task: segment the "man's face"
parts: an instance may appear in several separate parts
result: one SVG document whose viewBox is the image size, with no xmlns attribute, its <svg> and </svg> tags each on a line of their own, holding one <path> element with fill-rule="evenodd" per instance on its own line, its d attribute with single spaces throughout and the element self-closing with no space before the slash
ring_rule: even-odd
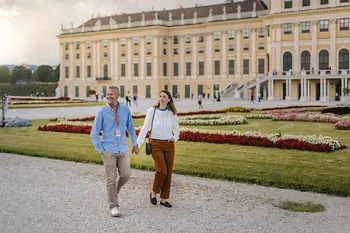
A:
<svg viewBox="0 0 350 233">
<path fill-rule="evenodd" d="M 116 105 L 118 101 L 119 95 L 119 93 L 114 90 L 116 89 L 112 89 L 108 88 L 107 91 L 106 95 L 108 103 L 109 104 Z"/>
</svg>

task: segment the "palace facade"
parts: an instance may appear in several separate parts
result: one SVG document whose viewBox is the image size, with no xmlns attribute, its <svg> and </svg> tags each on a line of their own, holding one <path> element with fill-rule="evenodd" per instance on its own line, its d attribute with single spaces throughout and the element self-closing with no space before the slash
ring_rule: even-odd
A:
<svg viewBox="0 0 350 233">
<path fill-rule="evenodd" d="M 349 58 L 350 44 L 350 0 L 246 0 L 244 1 L 227 1 L 221 4 L 158 11 L 134 13 L 92 18 L 77 28 L 63 29 L 58 37 L 60 42 L 60 77 L 59 84 L 61 95 L 76 98 L 85 98 L 90 96 L 90 89 L 105 94 L 109 85 L 120 86 L 121 96 L 136 93 L 141 98 L 155 98 L 161 89 L 167 89 L 174 95 L 179 95 L 183 98 L 189 98 L 204 94 L 220 92 L 222 96 L 247 99 L 251 97 L 260 95 L 267 100 L 312 100 L 329 101 L 345 99 L 344 88 L 350 88 Z"/>
</svg>

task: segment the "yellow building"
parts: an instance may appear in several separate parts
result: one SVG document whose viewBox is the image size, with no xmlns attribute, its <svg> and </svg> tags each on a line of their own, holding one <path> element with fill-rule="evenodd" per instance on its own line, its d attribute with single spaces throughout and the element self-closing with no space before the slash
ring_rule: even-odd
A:
<svg viewBox="0 0 350 233">
<path fill-rule="evenodd" d="M 105 93 L 108 85 L 120 85 L 121 96 L 136 93 L 141 98 L 157 97 L 159 90 L 167 89 L 174 95 L 179 95 L 183 98 L 197 97 L 200 93 L 211 95 L 219 90 L 222 96 L 247 99 L 261 95 L 263 99 L 274 100 L 284 99 L 289 100 L 319 100 L 328 101 L 344 99 L 343 89 L 349 87 L 350 75 L 349 70 L 350 30 L 349 26 L 350 10 L 349 0 L 247 0 L 243 1 L 227 1 L 221 4 L 169 10 L 135 13 L 93 18 L 77 28 L 63 29 L 58 37 L 60 42 L 60 77 L 59 86 L 64 96 L 84 98 L 89 96 L 89 90 L 95 90 L 99 93 Z"/>
</svg>

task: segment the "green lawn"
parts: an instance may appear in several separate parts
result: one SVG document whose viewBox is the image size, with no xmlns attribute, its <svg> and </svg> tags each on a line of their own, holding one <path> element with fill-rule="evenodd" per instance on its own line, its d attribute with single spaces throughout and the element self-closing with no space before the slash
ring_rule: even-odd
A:
<svg viewBox="0 0 350 233">
<path fill-rule="evenodd" d="M 330 153 L 323 153 L 264 148 L 233 145 L 201 143 L 179 141 L 176 145 L 175 172 L 213 178 L 225 179 L 278 187 L 319 192 L 342 196 L 350 196 L 350 148 Z M 33 120 L 33 127 L 21 128 L 0 128 L 0 151 L 37 156 L 49 157 L 83 162 L 102 163 L 100 156 L 93 148 L 88 135 L 48 132 L 37 131 L 37 127 L 48 123 L 48 120 Z M 242 131 L 249 131 L 276 132 L 305 135 L 316 134 L 327 135 L 339 140 L 345 145 L 350 146 L 350 131 L 339 131 L 334 129 L 334 124 L 325 123 L 289 122 L 265 120 L 249 120 L 249 124 L 230 126 L 214 126 L 218 129 L 236 129 Z M 136 168 L 153 170 L 153 163 L 151 157 L 146 156 L 142 146 L 140 155 L 131 157 L 132 166 Z M 141 125 L 145 119 L 135 119 L 135 125 Z M 209 125 L 201 128 L 214 128 Z"/>
<path fill-rule="evenodd" d="M 64 107 L 68 107 L 87 106 L 102 106 L 106 104 L 106 102 L 104 101 L 98 101 L 100 102 L 95 102 L 77 103 L 65 103 L 59 104 L 61 103 L 53 104 L 29 104 L 13 105 L 9 105 L 9 109 L 28 108 L 51 108 Z"/>
</svg>

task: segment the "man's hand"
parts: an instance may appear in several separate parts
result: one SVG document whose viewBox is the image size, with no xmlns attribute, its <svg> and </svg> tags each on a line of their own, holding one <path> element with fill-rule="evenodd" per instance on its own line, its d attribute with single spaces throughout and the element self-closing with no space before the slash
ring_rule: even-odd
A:
<svg viewBox="0 0 350 233">
<path fill-rule="evenodd" d="M 132 151 L 132 153 L 138 154 L 140 150 L 141 149 L 137 146 L 133 146 Z"/>
</svg>

